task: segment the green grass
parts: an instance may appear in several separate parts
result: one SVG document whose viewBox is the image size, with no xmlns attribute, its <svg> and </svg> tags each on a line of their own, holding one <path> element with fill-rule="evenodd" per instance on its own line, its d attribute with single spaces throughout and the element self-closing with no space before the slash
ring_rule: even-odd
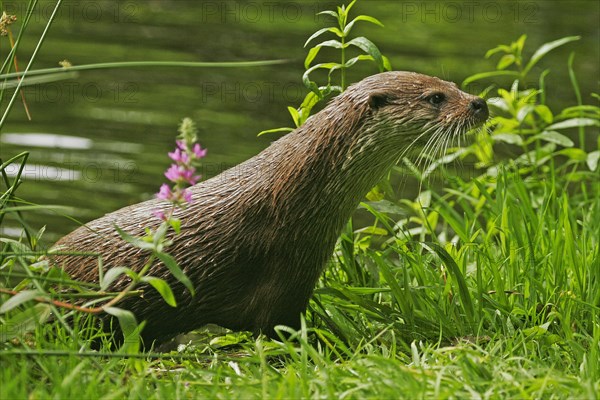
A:
<svg viewBox="0 0 600 400">
<path fill-rule="evenodd" d="M 557 193 L 560 179 L 551 172 L 544 179 L 524 181 L 509 167 L 488 183 L 456 183 L 462 188 L 448 187 L 442 197 L 434 195 L 426 215 L 439 215 L 437 224 L 461 238 L 458 245 L 442 244 L 436 234 L 427 233 L 425 241 L 415 241 L 397 233 L 376 242 L 375 237 L 347 230 L 337 249 L 335 261 L 329 266 L 314 297 L 305 329 L 286 341 L 254 340 L 245 334 L 209 335 L 179 352 L 151 355 L 137 354 L 130 358 L 112 352 L 110 357 L 90 352 L 85 336 L 93 334 L 93 326 L 82 323 L 73 329 L 81 336 L 75 339 L 59 324 L 46 324 L 19 341 L 3 343 L 0 398 L 264 398 L 597 398 L 600 391 L 599 340 L 600 263 L 599 242 L 600 199 L 597 175 L 590 175 L 586 195 L 576 190 Z"/>
</svg>

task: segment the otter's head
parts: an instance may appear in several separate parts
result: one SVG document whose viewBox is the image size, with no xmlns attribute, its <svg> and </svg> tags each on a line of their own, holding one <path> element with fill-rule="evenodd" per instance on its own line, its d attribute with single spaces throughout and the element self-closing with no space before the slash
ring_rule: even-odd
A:
<svg viewBox="0 0 600 400">
<path fill-rule="evenodd" d="M 349 88 L 345 94 L 354 102 L 359 104 L 366 113 L 367 130 L 380 135 L 385 135 L 387 141 L 392 140 L 399 144 L 412 148 L 420 147 L 440 149 L 469 130 L 483 124 L 489 116 L 487 105 L 482 98 L 468 94 L 460 90 L 456 84 L 433 77 L 411 72 L 394 71 L 377 74 L 367 78 Z"/>
</svg>

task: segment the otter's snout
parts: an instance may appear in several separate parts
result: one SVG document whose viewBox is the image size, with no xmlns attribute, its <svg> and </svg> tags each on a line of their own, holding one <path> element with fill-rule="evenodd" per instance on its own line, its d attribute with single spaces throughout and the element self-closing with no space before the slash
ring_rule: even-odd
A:
<svg viewBox="0 0 600 400">
<path fill-rule="evenodd" d="M 469 103 L 469 108 L 478 122 L 482 122 L 486 121 L 489 116 L 489 111 L 486 103 L 484 99 L 478 97 L 474 99 Z"/>
</svg>

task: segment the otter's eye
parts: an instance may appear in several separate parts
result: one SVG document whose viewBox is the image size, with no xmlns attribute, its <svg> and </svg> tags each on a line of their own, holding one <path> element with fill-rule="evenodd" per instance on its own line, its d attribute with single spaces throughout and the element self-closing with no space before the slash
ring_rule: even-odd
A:
<svg viewBox="0 0 600 400">
<path fill-rule="evenodd" d="M 426 99 L 429 103 L 435 106 L 439 106 L 444 102 L 446 98 L 444 94 L 442 93 L 434 93 L 434 94 L 427 96 Z"/>
</svg>

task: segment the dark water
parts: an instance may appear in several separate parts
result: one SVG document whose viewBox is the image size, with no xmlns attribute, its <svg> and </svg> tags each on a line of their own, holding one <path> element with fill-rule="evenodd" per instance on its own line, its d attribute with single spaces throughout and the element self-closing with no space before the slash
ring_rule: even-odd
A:
<svg viewBox="0 0 600 400">
<path fill-rule="evenodd" d="M 78 225 L 60 214 L 65 213 L 84 222 L 121 207 L 147 199 L 157 191 L 169 162 L 165 154 L 172 149 L 178 121 L 187 116 L 197 121 L 202 146 L 209 149 L 203 174 L 207 178 L 256 154 L 279 136 L 255 136 L 260 130 L 292 125 L 285 107 L 299 104 L 305 92 L 300 79 L 303 72 L 304 42 L 317 29 L 330 25 L 328 18 L 314 13 L 335 7 L 335 2 L 136 1 L 64 1 L 32 67 L 37 69 L 55 67 L 64 58 L 76 66 L 91 63 L 147 60 L 160 61 L 231 61 L 288 59 L 288 64 L 256 68 L 137 68 L 81 72 L 71 79 L 25 87 L 24 92 L 33 120 L 28 122 L 21 102 L 14 106 L 5 125 L 1 127 L 0 157 L 4 160 L 25 150 L 31 152 L 19 196 L 34 203 L 69 206 L 67 210 L 27 213 L 27 221 L 36 228 L 47 225 L 46 241 L 51 242 Z M 541 44 L 567 35 L 582 35 L 581 41 L 553 53 L 543 65 L 553 69 L 548 78 L 550 105 L 555 108 L 575 102 L 566 69 L 568 53 L 576 51 L 576 70 L 586 102 L 592 102 L 588 93 L 598 90 L 599 62 L 599 6 L 597 1 L 442 2 L 430 1 L 361 1 L 356 5 L 354 15 L 369 14 L 384 22 L 385 29 L 365 24 L 356 26 L 355 34 L 370 37 L 390 59 L 394 69 L 419 71 L 459 82 L 472 73 L 493 69 L 494 62 L 483 58 L 486 51 L 500 43 L 508 43 L 527 33 L 528 56 Z M 41 1 L 25 34 L 18 54 L 20 69 L 24 69 L 53 8 L 54 2 Z M 5 11 L 23 18 L 27 1 L 2 1 Z M 367 63 L 350 74 L 350 81 L 378 71 Z M 15 235 L 15 222 L 4 221 L 2 235 Z M 3 61 L 10 45 L 3 36 L 0 50 Z M 329 60 L 334 54 L 324 52 L 319 60 Z M 0 110 L 6 110 L 6 93 Z M 18 24 L 12 27 L 16 35 Z"/>
</svg>

